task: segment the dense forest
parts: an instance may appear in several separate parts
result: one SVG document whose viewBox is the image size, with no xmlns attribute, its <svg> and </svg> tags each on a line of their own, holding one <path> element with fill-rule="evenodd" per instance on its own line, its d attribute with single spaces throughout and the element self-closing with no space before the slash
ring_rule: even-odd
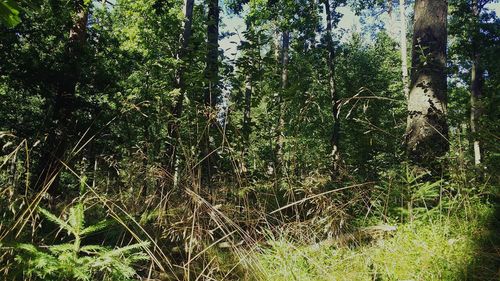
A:
<svg viewBox="0 0 500 281">
<path fill-rule="evenodd" d="M 0 0 L 0 274 L 3 280 L 457 280 L 500 280 L 500 59 L 500 37 L 499 0 L 67 0 Z"/>
</svg>

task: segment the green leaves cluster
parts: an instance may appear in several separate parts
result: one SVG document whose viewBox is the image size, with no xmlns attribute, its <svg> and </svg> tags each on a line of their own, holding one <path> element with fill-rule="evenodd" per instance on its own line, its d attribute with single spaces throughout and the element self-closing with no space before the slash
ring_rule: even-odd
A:
<svg viewBox="0 0 500 281">
<path fill-rule="evenodd" d="M 0 19 L 5 26 L 9 27 L 13 27 L 19 24 L 21 21 L 19 14 L 21 9 L 16 0 L 1 0 L 0 3 Z"/>
<path fill-rule="evenodd" d="M 145 242 L 130 245 L 123 247 L 112 248 L 99 245 L 82 245 L 82 239 L 107 227 L 110 222 L 105 220 L 93 225 L 85 226 L 84 217 L 84 205 L 80 203 L 70 208 L 67 220 L 63 220 L 42 208 L 38 208 L 41 214 L 61 229 L 67 231 L 74 239 L 72 243 L 66 243 L 41 247 L 30 244 L 19 244 L 15 247 L 19 253 L 16 257 L 16 261 L 23 266 L 23 270 L 26 277 L 33 277 L 43 280 L 79 280 L 83 281 L 92 280 L 133 280 L 136 275 L 136 270 L 132 267 L 136 263 L 150 259 L 142 250 L 149 245 Z"/>
</svg>

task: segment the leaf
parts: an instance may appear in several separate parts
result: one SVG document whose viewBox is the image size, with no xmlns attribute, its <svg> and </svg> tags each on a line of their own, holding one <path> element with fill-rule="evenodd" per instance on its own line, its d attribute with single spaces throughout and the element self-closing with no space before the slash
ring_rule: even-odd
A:
<svg viewBox="0 0 500 281">
<path fill-rule="evenodd" d="M 74 228 L 64 221 L 60 219 L 51 213 L 47 210 L 43 209 L 44 208 L 38 207 L 39 211 L 50 221 L 56 224 L 61 228 L 66 230 L 70 233 L 74 235 L 75 231 L 74 232 Z"/>
<path fill-rule="evenodd" d="M 441 182 L 442 184 L 442 179 L 432 183 L 427 182 L 421 186 L 413 193 L 412 198 L 416 199 L 418 198 L 423 200 L 427 199 L 431 199 L 436 197 L 439 196 L 439 189 Z"/>
<path fill-rule="evenodd" d="M 84 253 L 91 254 L 97 254 L 101 252 L 108 251 L 109 249 L 109 248 L 99 245 L 89 245 L 81 247 L 80 251 Z"/>
<path fill-rule="evenodd" d="M 132 251 L 138 249 L 144 248 L 149 246 L 149 242 L 145 241 L 145 242 L 138 243 L 115 249 L 104 254 L 103 256 L 112 257 L 120 256 L 121 255 Z"/>
<path fill-rule="evenodd" d="M 84 228 L 84 209 L 83 205 L 79 203 L 74 206 L 70 208 L 70 213 L 68 221 L 75 231 L 75 234 L 80 234 L 82 229 Z"/>
<path fill-rule="evenodd" d="M 74 245 L 73 244 L 65 243 L 66 244 L 54 245 L 48 247 L 50 252 L 51 252 L 54 254 L 59 254 L 63 252 L 69 252 L 73 251 L 74 247 Z"/>
<path fill-rule="evenodd" d="M 87 281 L 91 280 L 92 275 L 88 266 L 77 266 L 73 268 L 72 269 L 73 276 L 76 280 Z M 85 264 L 84 262 L 83 264 Z"/>
<path fill-rule="evenodd" d="M 14 27 L 20 23 L 21 21 L 19 14 L 20 7 L 18 5 L 14 0 L 1 0 L 0 3 L 0 20 L 8 27 Z"/>
<path fill-rule="evenodd" d="M 35 254 L 39 252 L 39 250 L 33 245 L 32 244 L 20 243 L 21 244 L 17 244 L 16 247 L 18 249 L 20 249 L 30 253 Z"/>
<path fill-rule="evenodd" d="M 88 227 L 84 228 L 80 233 L 82 236 L 94 233 L 99 231 L 107 227 L 112 223 L 106 220 L 103 220 L 98 223 Z"/>
</svg>

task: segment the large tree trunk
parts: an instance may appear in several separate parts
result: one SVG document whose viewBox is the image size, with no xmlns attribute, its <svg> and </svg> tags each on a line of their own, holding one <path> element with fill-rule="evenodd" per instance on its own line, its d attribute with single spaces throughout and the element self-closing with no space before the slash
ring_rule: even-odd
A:
<svg viewBox="0 0 500 281">
<path fill-rule="evenodd" d="M 336 91 L 335 80 L 335 52 L 332 35 L 333 31 L 332 21 L 331 17 L 332 13 L 330 6 L 329 0 L 325 0 L 324 2 L 326 14 L 327 32 L 327 44 L 328 54 L 327 63 L 329 71 L 329 88 L 331 103 L 333 125 L 331 139 L 331 176 L 332 180 L 339 180 L 340 172 L 339 174 L 340 164 L 340 152 L 339 148 L 340 134 L 339 103 Z"/>
<path fill-rule="evenodd" d="M 400 0 L 400 37 L 401 59 L 402 63 L 401 68 L 402 74 L 402 78 L 404 93 L 405 98 L 408 99 L 409 94 L 408 75 L 407 51 L 407 40 L 406 36 L 407 32 L 407 28 L 405 6 L 405 0 Z"/>
<path fill-rule="evenodd" d="M 406 135 L 406 143 L 409 159 L 419 167 L 433 170 L 437 168 L 435 160 L 446 153 L 449 147 L 448 138 L 448 128 L 446 120 L 447 108 L 446 52 L 447 34 L 447 0 L 415 0 L 415 10 L 412 59 L 412 69 L 410 89 L 408 104 L 408 113 Z"/>
<path fill-rule="evenodd" d="M 61 195 L 62 191 L 59 186 L 59 175 L 60 171 L 63 166 L 62 161 L 66 161 L 66 153 L 69 144 L 68 140 L 70 131 L 72 130 L 73 116 L 76 105 L 76 85 L 79 79 L 80 73 L 80 59 L 86 39 L 86 35 L 88 15 L 88 6 L 85 5 L 83 0 L 75 2 L 75 8 L 76 14 L 74 22 L 70 30 L 64 58 L 67 63 L 61 72 L 57 84 L 52 115 L 52 128 L 47 137 L 40 160 L 39 167 L 39 178 L 36 184 L 38 189 L 47 189 L 49 194 L 53 196 Z"/>
<path fill-rule="evenodd" d="M 184 80 L 185 64 L 185 60 L 188 53 L 187 51 L 192 32 L 192 25 L 194 0 L 184 0 L 184 19 L 182 33 L 180 40 L 180 47 L 177 54 L 177 59 L 182 62 L 181 66 L 177 69 L 176 76 L 176 86 L 179 90 L 179 94 L 171 111 L 173 119 L 169 124 L 168 129 L 168 137 L 171 139 L 167 145 L 167 172 L 169 177 L 173 177 L 173 182 L 175 186 L 177 182 L 177 153 L 179 142 L 179 129 L 180 123 L 179 119 L 181 118 L 183 109 L 183 103 L 185 95 L 185 85 Z"/>
<path fill-rule="evenodd" d="M 483 81 L 483 74 L 480 65 L 480 55 L 478 37 L 479 33 L 480 9 L 478 0 L 472 0 L 472 15 L 474 19 L 474 31 L 471 39 L 472 43 L 472 58 L 471 81 L 471 101 L 470 124 L 473 141 L 474 157 L 474 161 L 475 165 L 479 165 L 481 162 L 481 153 L 480 142 L 478 137 L 479 125 L 479 121 L 481 113 L 481 105 L 480 100 L 482 95 Z"/>
<path fill-rule="evenodd" d="M 285 169 L 283 151 L 284 149 L 284 126 L 285 128 L 284 111 L 283 102 L 285 93 L 288 86 L 288 73 L 289 51 L 290 35 L 289 31 L 283 31 L 282 34 L 281 57 L 281 93 L 279 93 L 277 101 L 278 119 L 278 123 L 276 129 L 276 174 L 279 180 L 285 173 Z"/>
<path fill-rule="evenodd" d="M 216 104 L 219 93 L 218 82 L 218 46 L 219 24 L 219 9 L 218 0 L 208 0 L 207 37 L 207 53 L 205 75 L 206 81 L 207 83 L 204 96 L 205 113 L 206 121 L 206 127 L 203 133 L 201 143 L 201 185 L 208 188 L 212 188 L 212 177 L 214 172 L 215 158 L 214 152 L 211 144 L 210 143 L 210 137 L 213 132 L 216 131 L 217 113 Z"/>
</svg>

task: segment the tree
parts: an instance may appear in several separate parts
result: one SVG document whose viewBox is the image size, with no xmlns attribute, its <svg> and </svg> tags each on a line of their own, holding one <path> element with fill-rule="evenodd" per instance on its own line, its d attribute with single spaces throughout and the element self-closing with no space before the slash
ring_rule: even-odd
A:
<svg viewBox="0 0 500 281">
<path fill-rule="evenodd" d="M 279 77 L 279 81 L 276 85 L 273 102 L 276 109 L 276 117 L 273 131 L 275 144 L 274 149 L 273 162 L 274 168 L 275 184 L 279 184 L 286 173 L 286 168 L 284 155 L 285 143 L 285 132 L 286 124 L 285 115 L 286 115 L 284 103 L 285 103 L 285 97 L 289 88 L 289 59 L 290 45 L 292 29 L 292 22 L 291 18 L 295 10 L 295 5 L 290 3 L 286 3 L 282 1 L 269 1 L 268 5 L 272 13 L 271 19 L 275 26 L 274 51 L 274 57 L 276 65 L 276 77 Z"/>
<path fill-rule="evenodd" d="M 436 169 L 436 161 L 439 156 L 443 156 L 448 150 L 448 128 L 446 119 L 447 109 L 446 49 L 447 37 L 447 0 L 416 0 L 414 8 L 415 12 L 412 57 L 412 68 L 409 99 L 408 100 L 408 113 L 406 133 L 406 146 L 409 158 L 416 165 L 423 168 Z"/>
<path fill-rule="evenodd" d="M 207 0 L 208 9 L 207 28 L 207 49 L 205 75 L 206 81 L 204 97 L 204 110 L 206 125 L 201 138 L 201 185 L 208 188 L 212 188 L 212 176 L 215 171 L 215 152 L 212 147 L 210 138 L 217 129 L 217 110 L 216 106 L 219 95 L 218 52 L 219 20 L 219 7 L 218 0 Z"/>
<path fill-rule="evenodd" d="M 337 53 L 336 67 L 337 71 L 337 91 L 341 99 L 341 118 L 343 127 L 342 136 L 342 149 L 343 161 L 350 170 L 356 170 L 355 176 L 352 172 L 344 177 L 349 178 L 353 176 L 364 181 L 376 180 L 380 175 L 393 168 L 402 161 L 400 147 L 401 141 L 397 138 L 405 133 L 406 104 L 401 83 L 396 83 L 401 77 L 399 44 L 386 31 L 380 31 L 371 43 L 366 42 L 360 34 L 354 34 L 350 40 L 340 44 Z"/>
<path fill-rule="evenodd" d="M 452 0 L 450 4 L 451 13 L 449 30 L 452 37 L 450 52 L 453 64 L 452 68 L 455 79 L 460 82 L 455 84 L 453 90 L 460 90 L 461 93 L 468 92 L 468 111 L 460 116 L 460 124 L 467 124 L 471 132 L 466 136 L 470 139 L 471 156 L 475 165 L 484 164 L 488 154 L 492 153 L 490 137 L 485 137 L 496 130 L 495 122 L 490 123 L 492 120 L 491 109 L 495 108 L 496 102 L 494 95 L 496 83 L 497 66 L 496 61 L 488 59 L 493 53 L 498 52 L 498 29 L 499 24 L 498 19 L 493 11 L 489 11 L 486 6 L 492 0 Z M 462 95 L 453 95 L 453 106 L 462 106 L 465 101 Z M 488 160 L 494 160 L 490 164 L 496 161 L 491 158 Z"/>
<path fill-rule="evenodd" d="M 405 0 L 400 0 L 399 9 L 400 7 L 400 41 L 401 57 L 402 65 L 401 63 L 402 79 L 404 92 L 404 96 L 408 99 L 409 94 L 408 75 L 407 52 L 407 38 L 406 36 L 407 32 L 406 13 L 405 4 Z"/>
<path fill-rule="evenodd" d="M 181 61 L 181 65 L 177 70 L 175 79 L 176 87 L 180 90 L 171 111 L 173 121 L 169 123 L 168 130 L 168 135 L 170 138 L 170 142 L 167 146 L 167 171 L 173 178 L 174 186 L 177 182 L 177 152 L 179 141 L 179 124 L 182 114 L 186 88 L 185 89 L 184 72 L 186 71 L 185 60 L 188 53 L 188 47 L 192 32 L 193 10 L 194 4 L 194 0 L 184 0 L 184 19 L 182 29 L 182 33 L 180 37 L 180 46 L 177 55 L 177 59 Z"/>
<path fill-rule="evenodd" d="M 472 52 L 471 54 L 472 58 L 471 79 L 470 85 L 471 91 L 471 95 L 470 124 L 473 141 L 474 159 L 475 166 L 481 164 L 481 148 L 478 136 L 479 126 L 479 122 L 481 115 L 481 101 L 484 80 L 483 77 L 483 71 L 480 62 L 481 53 L 480 48 L 480 25 L 481 20 L 480 15 L 481 10 L 488 1 L 472 0 L 472 5 L 471 9 L 472 15 L 472 24 L 473 28 L 471 35 Z"/>
<path fill-rule="evenodd" d="M 66 65 L 58 75 L 51 120 L 54 125 L 48 135 L 45 143 L 45 147 L 39 163 L 41 172 L 39 176 L 38 185 L 39 189 L 44 188 L 48 188 L 49 193 L 53 195 L 58 195 L 61 191 L 58 186 L 59 176 L 59 172 L 63 166 L 62 161 L 65 161 L 65 154 L 68 147 L 68 134 L 71 129 L 76 102 L 76 86 L 79 80 L 80 72 L 80 61 L 86 39 L 89 2 L 81 0 L 76 2 L 74 7 L 76 16 L 69 32 L 69 37 L 67 42 L 64 56 L 66 61 Z"/>
<path fill-rule="evenodd" d="M 333 25 L 332 18 L 334 13 L 330 6 L 330 0 L 325 0 L 324 2 L 326 17 L 326 43 L 328 54 L 327 62 L 328 68 L 328 78 L 329 82 L 328 86 L 331 102 L 331 109 L 333 124 L 331 136 L 331 176 L 332 180 L 339 180 L 340 154 L 339 146 L 340 138 L 340 130 L 339 107 L 339 101 L 335 85 L 335 48 L 333 42 Z"/>
<path fill-rule="evenodd" d="M 5 25 L 8 27 L 14 27 L 21 22 L 21 20 L 19 16 L 20 10 L 21 10 L 18 4 L 13 0 L 5 0 L 1 2 L 0 3 L 0 21 Z"/>
<path fill-rule="evenodd" d="M 278 122 L 276 128 L 276 160 L 275 164 L 276 174 L 278 178 L 282 177 L 285 173 L 284 156 L 284 132 L 285 122 L 283 102 L 285 93 L 288 87 L 288 72 L 289 56 L 290 34 L 289 30 L 284 30 L 281 34 L 282 43 L 281 46 L 281 91 L 278 95 L 277 101 L 278 111 Z"/>
<path fill-rule="evenodd" d="M 251 105 L 253 89 L 252 80 L 252 76 L 249 72 L 245 78 L 244 106 L 243 123 L 242 129 L 243 137 L 243 156 L 244 158 L 242 162 L 242 171 L 246 173 L 246 169 L 245 160 L 248 155 L 248 149 L 250 144 L 251 124 Z"/>
</svg>

